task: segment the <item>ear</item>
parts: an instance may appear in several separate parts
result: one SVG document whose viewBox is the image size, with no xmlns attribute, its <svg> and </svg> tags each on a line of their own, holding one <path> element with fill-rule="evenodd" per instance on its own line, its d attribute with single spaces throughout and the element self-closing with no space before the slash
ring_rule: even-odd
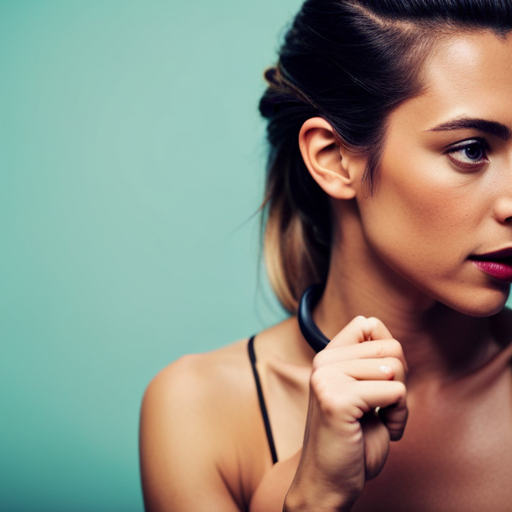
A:
<svg viewBox="0 0 512 512">
<path fill-rule="evenodd" d="M 360 155 L 354 155 L 338 142 L 331 125 L 324 118 L 317 117 L 306 120 L 299 133 L 299 146 L 305 164 L 313 178 L 326 193 L 335 199 L 350 199 L 354 198 L 361 183 L 365 167 L 365 159 Z"/>
</svg>

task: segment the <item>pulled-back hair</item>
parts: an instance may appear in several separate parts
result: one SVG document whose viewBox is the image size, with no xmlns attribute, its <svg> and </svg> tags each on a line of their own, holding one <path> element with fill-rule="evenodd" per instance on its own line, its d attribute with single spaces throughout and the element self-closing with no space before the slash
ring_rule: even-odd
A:
<svg viewBox="0 0 512 512">
<path fill-rule="evenodd" d="M 387 116 L 402 102 L 419 94 L 423 89 L 421 71 L 429 51 L 440 36 L 463 30 L 467 31 L 488 29 L 503 37 L 512 29 L 512 0 L 307 0 L 295 18 L 285 37 L 276 66 L 266 71 L 265 76 L 269 84 L 260 102 L 260 112 L 268 120 L 267 135 L 269 150 L 264 200 L 262 204 L 262 228 L 265 260 L 270 283 L 285 310 L 295 314 L 302 291 L 312 283 L 325 282 L 328 273 L 332 238 L 332 221 L 328 197 L 309 174 L 299 150 L 298 135 L 302 125 L 309 118 L 319 116 L 331 123 L 339 143 L 352 151 L 365 153 L 368 162 L 364 177 L 370 191 L 383 149 Z"/>
</svg>

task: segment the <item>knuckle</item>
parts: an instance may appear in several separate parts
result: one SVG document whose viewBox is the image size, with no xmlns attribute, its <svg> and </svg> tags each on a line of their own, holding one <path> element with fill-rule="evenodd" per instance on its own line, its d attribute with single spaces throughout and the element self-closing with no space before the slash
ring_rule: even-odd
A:
<svg viewBox="0 0 512 512">
<path fill-rule="evenodd" d="M 310 387 L 316 398 L 320 400 L 323 395 L 325 394 L 328 382 L 325 376 L 325 372 L 320 368 L 313 371 L 310 378 Z"/>
<path fill-rule="evenodd" d="M 311 385 L 314 396 L 323 414 L 329 415 L 334 414 L 336 408 L 335 397 L 326 382 L 325 379 L 317 377 L 315 380 L 312 376 Z"/>
<path fill-rule="evenodd" d="M 366 317 L 362 315 L 357 315 L 359 316 L 354 317 L 352 321 L 349 323 L 354 325 L 359 329 L 363 330 L 366 328 L 367 324 L 367 319 Z"/>
<path fill-rule="evenodd" d="M 385 364 L 391 367 L 395 373 L 400 372 L 403 370 L 403 365 L 399 358 L 390 356 L 389 356 L 385 358 L 384 359 Z"/>
<path fill-rule="evenodd" d="M 403 350 L 401 345 L 400 342 L 395 339 L 389 339 L 391 340 L 387 340 L 387 344 L 389 353 L 390 354 L 397 358 L 403 357 Z"/>
<path fill-rule="evenodd" d="M 351 400 L 346 394 L 342 393 L 336 393 L 326 391 L 319 402 L 320 409 L 323 415 L 328 418 L 338 418 L 343 417 L 346 413 L 351 407 Z"/>
<path fill-rule="evenodd" d="M 401 351 L 401 346 L 399 342 L 395 339 L 393 338 L 388 340 L 387 339 L 387 343 L 391 352 L 394 353 L 398 352 L 396 351 Z"/>
<path fill-rule="evenodd" d="M 395 386 L 395 390 L 396 396 L 397 401 L 405 398 L 406 396 L 406 387 L 404 383 L 397 381 L 394 382 Z"/>
<path fill-rule="evenodd" d="M 336 402 L 331 398 L 333 397 L 325 396 L 323 400 L 319 400 L 320 409 L 323 415 L 327 417 L 332 417 L 336 415 L 338 411 L 338 408 Z"/>
<path fill-rule="evenodd" d="M 386 355 L 386 345 L 385 341 L 381 340 L 374 342 L 373 348 L 374 348 L 375 353 L 375 357 L 380 358 L 385 357 Z"/>
<path fill-rule="evenodd" d="M 324 371 L 318 370 L 311 375 L 310 382 L 311 391 L 322 415 L 329 418 L 339 417 L 342 412 L 347 409 L 350 405 L 347 393 L 332 385 L 332 379 L 329 378 Z"/>
<path fill-rule="evenodd" d="M 367 326 L 371 328 L 372 329 L 374 329 L 380 326 L 381 326 L 382 323 L 378 318 L 374 317 L 369 317 L 365 320 L 367 321 Z"/>
<path fill-rule="evenodd" d="M 314 356 L 312 363 L 312 368 L 313 372 L 321 368 L 324 364 L 325 355 L 324 357 L 325 352 L 322 351 L 320 352 Z"/>
</svg>

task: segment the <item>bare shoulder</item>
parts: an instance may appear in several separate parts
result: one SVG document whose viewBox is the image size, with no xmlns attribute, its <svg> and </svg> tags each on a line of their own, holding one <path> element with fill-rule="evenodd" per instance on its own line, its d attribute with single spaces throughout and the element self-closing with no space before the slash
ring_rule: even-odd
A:
<svg viewBox="0 0 512 512">
<path fill-rule="evenodd" d="M 145 401 L 155 397 L 164 399 L 167 397 L 180 400 L 197 399 L 211 399 L 221 395 L 223 391 L 230 391 L 233 382 L 247 374 L 246 370 L 248 366 L 247 345 L 247 338 L 208 353 L 191 354 L 183 356 L 159 372 L 149 385 L 146 392 Z"/>
<path fill-rule="evenodd" d="M 146 416 L 152 417 L 157 416 L 164 426 L 165 433 L 169 438 L 176 430 L 183 442 L 193 434 L 198 436 L 192 440 L 195 445 L 203 443 L 213 445 L 209 440 L 215 435 L 216 446 L 225 437 L 224 433 L 233 429 L 233 423 L 225 420 L 233 419 L 232 414 L 242 406 L 252 389 L 251 385 L 249 359 L 247 353 L 247 340 L 244 339 L 217 350 L 206 353 L 186 355 L 169 365 L 157 374 L 147 387 L 143 400 L 141 416 L 143 422 Z M 203 430 L 210 433 L 205 437 Z"/>
<path fill-rule="evenodd" d="M 142 404 L 140 426 L 140 451 L 141 473 L 146 510 L 151 512 L 170 509 L 176 512 L 189 510 L 234 512 L 248 509 L 251 498 L 264 475 L 272 466 L 264 424 L 262 419 L 248 352 L 248 339 L 244 338 L 220 349 L 206 353 L 183 356 L 159 372 L 147 387 Z M 258 333 L 255 347 L 262 376 L 269 374 L 272 361 L 294 361 L 301 355 L 296 353 L 296 342 L 298 327 L 292 318 Z M 271 408 L 279 412 L 282 408 L 273 396 L 282 396 L 267 387 Z M 276 419 L 275 423 L 278 439 L 285 438 L 289 429 L 285 428 Z M 296 365 L 290 364 L 295 371 Z"/>
<path fill-rule="evenodd" d="M 209 403 L 219 401 L 225 405 L 227 397 L 242 397 L 243 393 L 254 394 L 254 383 L 251 372 L 248 351 L 248 338 L 244 338 L 219 349 L 205 353 L 187 355 L 182 357 L 165 368 L 152 380 L 146 392 L 144 403 L 149 402 L 172 399 L 173 403 L 187 401 L 191 399 L 201 401 L 205 400 Z M 298 329 L 297 322 L 293 320 L 286 320 L 257 334 L 257 348 L 258 360 L 266 361 L 270 358 L 291 359 L 295 358 L 296 344 Z"/>
<path fill-rule="evenodd" d="M 256 411 L 255 398 L 247 349 L 247 338 L 223 348 L 207 353 L 183 356 L 165 368 L 151 381 L 144 395 L 141 412 L 140 437 L 141 470 L 146 510 L 223 510 L 230 511 L 243 510 L 246 491 L 239 473 L 240 453 L 246 452 L 251 443 L 251 429 Z"/>
</svg>

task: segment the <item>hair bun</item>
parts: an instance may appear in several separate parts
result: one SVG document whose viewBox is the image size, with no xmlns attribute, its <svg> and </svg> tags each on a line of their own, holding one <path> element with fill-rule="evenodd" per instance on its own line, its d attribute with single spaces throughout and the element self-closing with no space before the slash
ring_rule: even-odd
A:
<svg viewBox="0 0 512 512">
<path fill-rule="evenodd" d="M 279 82 L 277 77 L 278 71 L 277 69 L 274 65 L 273 67 L 267 68 L 264 73 L 264 77 L 267 82 L 271 85 L 275 85 L 275 86 L 279 85 Z"/>
</svg>

